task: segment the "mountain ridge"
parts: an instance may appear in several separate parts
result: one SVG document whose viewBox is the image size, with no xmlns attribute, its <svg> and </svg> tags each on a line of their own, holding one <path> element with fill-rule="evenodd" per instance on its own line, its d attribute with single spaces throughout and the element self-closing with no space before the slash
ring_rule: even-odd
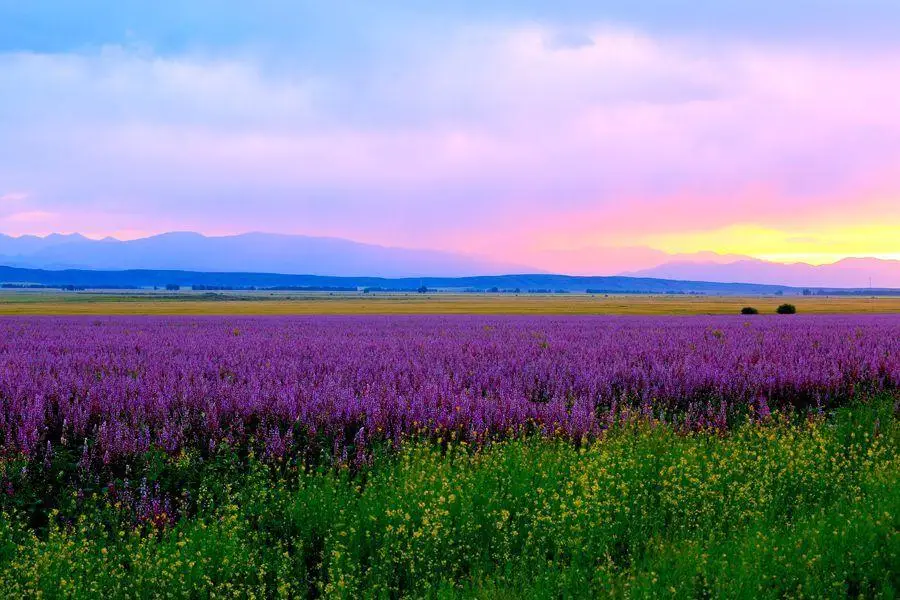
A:
<svg viewBox="0 0 900 600">
<path fill-rule="evenodd" d="M 682 281 L 616 276 L 578 276 L 535 273 L 456 277 L 405 277 L 401 278 L 328 276 L 268 273 L 202 272 L 178 270 L 136 270 L 114 271 L 79 270 L 45 270 L 0 266 L 0 282 L 6 286 L 21 286 L 34 285 L 52 287 L 73 286 L 79 288 L 142 288 L 176 286 L 210 290 L 221 289 L 271 289 L 275 288 L 366 289 L 389 291 L 415 291 L 423 286 L 429 289 L 453 291 L 512 291 L 518 289 L 520 293 L 537 292 L 644 293 L 759 294 L 799 293 L 799 289 L 786 287 L 738 283 L 734 284 Z"/>
<path fill-rule="evenodd" d="M 793 263 L 779 263 L 752 258 L 726 263 L 702 263 L 687 261 L 672 261 L 654 267 L 625 273 L 629 276 L 680 279 L 697 279 L 722 282 L 737 281 L 751 281 L 762 284 L 801 287 L 865 288 L 900 288 L 900 260 L 865 257 L 848 257 L 832 263 L 821 265 L 813 265 L 801 262 Z"/>
<path fill-rule="evenodd" d="M 404 248 L 357 242 L 342 238 L 253 232 L 223 236 L 210 236 L 188 231 L 174 231 L 132 240 L 90 239 L 79 234 L 15 237 L 0 235 L 0 264 L 22 268 L 57 270 L 71 269 L 94 270 L 183 270 L 211 272 L 247 272 L 357 276 L 375 275 L 383 277 L 490 274 L 500 274 L 515 271 L 541 271 L 532 267 L 494 261 L 471 255 L 434 250 Z"/>
<path fill-rule="evenodd" d="M 274 273 L 284 275 L 305 275 L 383 278 L 496 276 L 514 273 L 566 273 L 567 269 L 553 269 L 558 264 L 569 265 L 571 273 L 583 276 L 613 276 L 699 282 L 746 283 L 794 287 L 837 288 L 900 288 L 900 260 L 850 256 L 830 264 L 778 263 L 741 255 L 707 251 L 688 254 L 669 254 L 645 247 L 638 264 L 649 265 L 645 268 L 626 270 L 613 268 L 603 261 L 604 253 L 567 261 L 567 252 L 547 252 L 537 266 L 500 262 L 468 254 L 365 243 L 337 237 L 266 233 L 256 231 L 232 235 L 210 236 L 191 231 L 172 231 L 125 241 L 112 238 L 92 239 L 78 233 L 41 236 L 27 235 L 16 237 L 0 234 L 0 264 L 26 269 L 115 271 L 146 270 L 236 273 Z"/>
</svg>

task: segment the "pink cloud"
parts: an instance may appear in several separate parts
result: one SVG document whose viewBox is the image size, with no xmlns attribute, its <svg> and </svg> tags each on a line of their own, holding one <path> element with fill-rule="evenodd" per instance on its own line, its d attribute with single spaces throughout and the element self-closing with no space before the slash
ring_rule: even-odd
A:
<svg viewBox="0 0 900 600">
<path fill-rule="evenodd" d="M 323 73 L 270 74 L 250 58 L 147 57 L 109 48 L 96 56 L 0 55 L 0 90 L 13 79 L 21 92 L 0 110 L 18 124 L 3 136 L 13 142 L 0 151 L 0 187 L 36 189 L 32 214 L 44 214 L 41 230 L 83 228 L 90 231 L 197 229 L 210 233 L 266 230 L 346 236 L 372 242 L 473 251 L 507 259 L 526 256 L 576 269 L 651 261 L 659 254 L 647 247 L 658 234 L 716 229 L 740 222 L 782 227 L 804 222 L 885 221 L 900 224 L 900 115 L 889 102 L 900 92 L 900 47 L 838 56 L 821 50 L 658 37 L 619 28 L 597 27 L 582 36 L 591 43 L 554 45 L 552 28 L 464 29 L 444 37 L 442 46 L 417 48 L 397 64 L 374 64 L 366 76 L 349 82 Z M 71 99 L 62 111 L 53 105 L 61 95 Z"/>
<path fill-rule="evenodd" d="M 21 202 L 25 200 L 29 197 L 28 194 L 21 192 L 11 192 L 4 194 L 0 195 L 0 204 L 5 203 L 16 203 Z"/>
<path fill-rule="evenodd" d="M 42 224 L 57 219 L 60 215 L 50 212 L 36 210 L 38 211 L 25 211 L 13 213 L 2 217 L 2 221 L 13 224 Z"/>
</svg>

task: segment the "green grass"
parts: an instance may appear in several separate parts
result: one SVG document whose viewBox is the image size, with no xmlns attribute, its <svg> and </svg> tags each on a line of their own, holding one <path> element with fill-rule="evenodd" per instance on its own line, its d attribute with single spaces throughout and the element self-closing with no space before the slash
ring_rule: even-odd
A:
<svg viewBox="0 0 900 600">
<path fill-rule="evenodd" d="M 199 293 L 188 292 L 170 293 L 145 293 L 123 292 L 102 294 L 88 292 L 66 293 L 21 291 L 0 293 L 0 315 L 278 315 L 335 314 L 622 314 L 648 315 L 738 314 L 745 305 L 755 307 L 763 314 L 774 314 L 777 306 L 786 301 L 793 303 L 800 314 L 863 313 L 900 313 L 900 296 L 878 297 L 786 297 L 766 296 L 744 297 L 733 296 L 562 294 L 547 295 L 531 294 L 401 294 L 245 292 Z"/>
<path fill-rule="evenodd" d="M 16 488 L 0 502 L 0 589 L 9 597 L 305 597 L 660 598 L 896 597 L 900 591 L 900 430 L 892 397 L 839 410 L 826 418 L 775 418 L 765 423 L 746 422 L 726 435 L 708 433 L 685 435 L 659 423 L 633 422 L 616 428 L 607 438 L 580 448 L 566 441 L 531 438 L 512 440 L 477 449 L 453 441 L 411 443 L 398 452 L 380 451 L 364 466 L 275 464 L 227 450 L 210 457 L 148 455 L 128 467 L 135 486 L 145 477 L 184 512 L 176 522 L 139 522 L 133 506 L 107 491 L 108 482 L 125 483 L 111 473 L 83 474 L 62 454 L 46 467 L 5 460 L 2 473 Z"/>
</svg>

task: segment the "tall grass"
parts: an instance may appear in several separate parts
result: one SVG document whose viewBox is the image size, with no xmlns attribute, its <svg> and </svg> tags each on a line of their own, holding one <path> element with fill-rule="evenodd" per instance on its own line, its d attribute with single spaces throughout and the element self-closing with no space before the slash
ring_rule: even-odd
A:
<svg viewBox="0 0 900 600">
<path fill-rule="evenodd" d="M 523 437 L 477 449 L 453 440 L 409 444 L 400 453 L 378 453 L 366 466 L 305 468 L 287 460 L 269 461 L 224 450 L 210 460 L 191 453 L 172 458 L 153 453 L 132 467 L 131 480 L 105 480 L 102 474 L 82 474 L 62 456 L 43 466 L 4 459 L 0 473 L 9 489 L 0 502 L 0 590 L 9 597 L 308 597 L 628 597 L 895 597 L 900 591 L 900 430 L 892 397 L 839 410 L 826 417 L 749 421 L 727 433 L 680 433 L 665 425 L 639 419 L 615 427 L 605 438 L 582 447 L 563 441 Z"/>
</svg>

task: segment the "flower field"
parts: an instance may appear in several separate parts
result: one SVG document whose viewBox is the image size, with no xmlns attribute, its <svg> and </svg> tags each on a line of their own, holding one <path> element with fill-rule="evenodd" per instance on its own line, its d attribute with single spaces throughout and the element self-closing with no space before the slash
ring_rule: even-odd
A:
<svg viewBox="0 0 900 600">
<path fill-rule="evenodd" d="M 4 452 L 32 454 L 51 451 L 60 444 L 83 448 L 87 463 L 103 463 L 159 447 L 171 455 L 188 448 L 211 450 L 218 444 L 260 443 L 262 452 L 277 456 L 323 442 L 340 451 L 382 438 L 396 444 L 409 434 L 454 432 L 462 439 L 476 441 L 533 430 L 576 440 L 596 437 L 620 411 L 638 411 L 646 416 L 679 421 L 688 428 L 725 427 L 731 415 L 750 409 L 765 413 L 775 408 L 825 409 L 861 391 L 876 391 L 900 386 L 900 317 L 738 318 L 538 318 L 424 317 L 200 318 L 13 319 L 0 322 L 0 428 Z"/>
<path fill-rule="evenodd" d="M 784 317 L 547 317 L 455 316 L 180 317 L 15 317 L 0 320 L 0 586 L 16 596 L 205 597 L 660 597 L 892 597 L 900 592 L 900 512 L 897 401 L 900 384 L 900 316 L 797 316 Z"/>
</svg>

